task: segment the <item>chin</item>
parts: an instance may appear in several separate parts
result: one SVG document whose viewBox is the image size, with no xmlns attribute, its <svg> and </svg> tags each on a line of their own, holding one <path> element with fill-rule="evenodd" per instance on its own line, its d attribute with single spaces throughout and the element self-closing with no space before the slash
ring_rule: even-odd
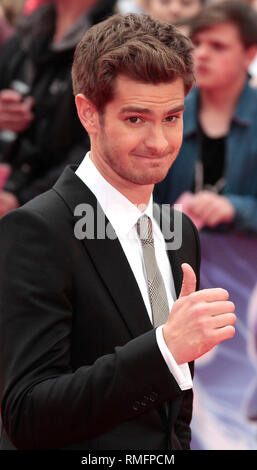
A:
<svg viewBox="0 0 257 470">
<path fill-rule="evenodd" d="M 147 172 L 139 176 L 139 175 L 136 176 L 133 182 L 137 184 L 144 185 L 153 185 L 158 183 L 164 180 L 168 172 L 168 170 L 161 170 L 163 171 L 158 170 L 160 171 L 149 172 L 147 175 Z"/>
</svg>

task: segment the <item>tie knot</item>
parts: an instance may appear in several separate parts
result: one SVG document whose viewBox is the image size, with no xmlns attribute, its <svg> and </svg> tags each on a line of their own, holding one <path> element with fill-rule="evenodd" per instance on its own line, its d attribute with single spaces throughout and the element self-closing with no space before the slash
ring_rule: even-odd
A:
<svg viewBox="0 0 257 470">
<path fill-rule="evenodd" d="M 152 223 L 150 218 L 148 217 L 149 216 L 143 215 L 138 220 L 136 225 L 138 234 L 142 244 L 149 244 L 153 245 L 153 244 Z"/>
</svg>

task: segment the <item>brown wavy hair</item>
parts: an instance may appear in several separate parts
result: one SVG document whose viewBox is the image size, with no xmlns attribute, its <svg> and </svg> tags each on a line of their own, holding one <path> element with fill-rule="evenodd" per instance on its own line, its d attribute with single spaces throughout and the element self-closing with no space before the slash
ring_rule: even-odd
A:
<svg viewBox="0 0 257 470">
<path fill-rule="evenodd" d="M 232 0 L 226 0 L 228 1 L 214 2 L 206 4 L 198 15 L 192 19 L 190 27 L 190 37 L 193 38 L 198 32 L 224 22 L 231 22 L 237 27 L 243 46 L 247 48 L 257 43 L 257 12 L 245 2 Z"/>
<path fill-rule="evenodd" d="M 145 14 L 131 14 L 124 15 L 117 14 L 98 24 L 89 29 L 76 48 L 72 70 L 73 86 L 74 94 L 82 93 L 96 106 L 99 111 L 103 111 L 105 104 L 113 99 L 115 84 L 115 78 L 119 75 L 124 75 L 136 81 L 155 84 L 172 81 L 178 78 L 183 78 L 186 95 L 194 82 L 192 49 L 191 40 L 183 35 L 172 25 L 156 20 Z"/>
</svg>

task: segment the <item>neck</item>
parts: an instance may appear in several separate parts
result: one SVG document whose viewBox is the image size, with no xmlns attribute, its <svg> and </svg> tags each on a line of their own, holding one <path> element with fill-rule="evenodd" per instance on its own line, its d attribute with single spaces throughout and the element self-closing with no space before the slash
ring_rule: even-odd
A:
<svg viewBox="0 0 257 470">
<path fill-rule="evenodd" d="M 200 88 L 201 100 L 201 107 L 204 108 L 209 107 L 226 113 L 231 113 L 234 109 L 237 101 L 245 84 L 246 76 L 244 75 L 243 77 L 233 83 L 229 87 L 225 87 L 207 88 Z"/>
<path fill-rule="evenodd" d="M 74 1 L 66 0 L 55 0 L 56 14 L 56 25 L 54 38 L 54 42 L 57 42 L 61 40 L 76 21 L 80 16 L 90 10 L 92 6 L 96 3 L 97 0 L 87 0 L 85 3 L 85 0 L 78 0 Z"/>
</svg>

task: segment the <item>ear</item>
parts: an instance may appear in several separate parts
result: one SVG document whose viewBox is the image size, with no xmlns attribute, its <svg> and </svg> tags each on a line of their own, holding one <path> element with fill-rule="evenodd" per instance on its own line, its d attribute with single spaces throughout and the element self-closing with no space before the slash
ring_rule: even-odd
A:
<svg viewBox="0 0 257 470">
<path fill-rule="evenodd" d="M 247 69 L 255 57 L 257 53 L 257 45 L 255 44 L 251 46 L 249 46 L 246 50 L 246 63 Z"/>
<path fill-rule="evenodd" d="M 91 101 L 87 99 L 85 95 L 81 94 L 77 94 L 79 95 L 76 95 L 75 100 L 77 111 L 79 118 L 84 128 L 85 128 L 89 135 L 93 135 L 97 132 L 98 122 L 98 112 L 96 108 Z"/>
</svg>

